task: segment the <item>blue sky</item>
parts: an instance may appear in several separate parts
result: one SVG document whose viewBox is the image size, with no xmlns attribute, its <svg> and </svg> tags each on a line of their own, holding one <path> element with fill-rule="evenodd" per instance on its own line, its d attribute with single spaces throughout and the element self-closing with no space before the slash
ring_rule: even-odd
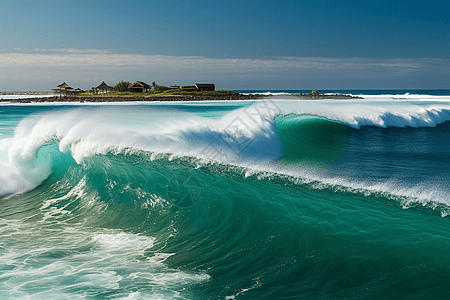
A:
<svg viewBox="0 0 450 300">
<path fill-rule="evenodd" d="M 18 0 L 2 3 L 0 15 L 0 90 L 49 90 L 64 80 L 73 86 L 86 89 L 99 84 L 103 80 L 112 85 L 121 80 L 139 80 L 167 85 L 200 82 L 214 82 L 218 88 L 231 89 L 340 89 L 405 88 L 450 88 L 450 1 L 407 2 L 403 1 L 252 1 L 84 1 L 31 1 Z"/>
</svg>

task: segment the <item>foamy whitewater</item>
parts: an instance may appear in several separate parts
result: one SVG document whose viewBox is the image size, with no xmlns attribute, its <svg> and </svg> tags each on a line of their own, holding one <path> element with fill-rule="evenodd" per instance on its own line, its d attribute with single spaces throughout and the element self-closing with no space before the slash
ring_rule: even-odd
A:
<svg viewBox="0 0 450 300">
<path fill-rule="evenodd" d="M 291 91 L 264 91 L 269 97 L 256 101 L 170 102 L 94 104 L 0 104 L 0 299 L 262 299 L 409 298 L 446 299 L 450 269 L 450 236 L 448 232 L 450 208 L 450 93 L 438 92 L 367 93 L 349 91 L 344 93 L 360 95 L 365 99 L 329 100 L 302 100 L 290 95 Z"/>
</svg>

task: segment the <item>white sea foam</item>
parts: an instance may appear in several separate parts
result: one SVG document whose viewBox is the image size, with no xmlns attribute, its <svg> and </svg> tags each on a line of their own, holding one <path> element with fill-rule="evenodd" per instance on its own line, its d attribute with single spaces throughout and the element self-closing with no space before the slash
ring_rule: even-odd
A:
<svg viewBox="0 0 450 300">
<path fill-rule="evenodd" d="M 414 94 L 406 93 L 407 94 L 389 95 L 354 95 L 356 96 L 360 96 L 364 98 L 363 102 L 364 101 L 372 102 L 373 101 L 404 101 L 408 102 L 409 101 L 432 102 L 450 102 L 450 96 L 427 95 Z"/>
<path fill-rule="evenodd" d="M 338 191 L 353 193 L 363 193 L 366 195 L 382 195 L 386 197 L 400 201 L 401 205 L 406 209 L 417 204 L 424 206 L 428 206 L 433 209 L 437 208 L 439 204 L 444 204 L 447 208 L 440 208 L 440 212 L 443 217 L 450 215 L 450 201 L 448 198 L 448 191 L 444 190 L 437 186 L 429 185 L 425 183 L 417 185 L 405 185 L 404 183 L 393 180 L 371 182 L 371 180 L 360 180 L 338 176 L 328 176 L 318 173 L 313 170 L 291 170 L 276 168 L 269 168 L 271 172 L 266 169 L 257 171 L 258 168 L 249 169 L 247 176 L 257 175 L 259 179 L 272 178 L 274 174 L 289 176 L 290 180 L 295 183 L 301 183 L 312 184 L 311 187 L 315 189 L 323 189 L 327 188 Z"/>
<path fill-rule="evenodd" d="M 242 123 L 245 117 L 231 114 L 220 120 L 201 118 L 194 114 L 159 110 L 143 112 L 138 109 L 111 110 L 106 108 L 98 110 L 75 109 L 67 112 L 49 113 L 42 116 L 28 117 L 19 124 L 12 139 L 0 140 L 0 179 L 2 183 L 0 194 L 23 192 L 38 185 L 51 173 L 51 160 L 38 157 L 38 149 L 47 144 L 56 143 L 62 153 L 69 151 L 78 164 L 85 158 L 98 154 L 117 153 L 132 149 L 208 158 L 217 154 L 203 151 L 212 145 L 230 157 L 241 155 L 231 145 L 245 141 L 251 141 L 258 134 L 259 140 L 247 147 L 256 159 L 272 158 L 281 156 L 281 146 L 277 140 L 274 122 L 266 122 L 262 128 L 257 123 Z"/>
<path fill-rule="evenodd" d="M 404 102 L 391 102 L 377 100 L 372 102 L 366 101 L 345 100 L 335 101 L 309 101 L 287 100 L 275 102 L 283 110 L 283 114 L 305 114 L 321 116 L 331 120 L 337 121 L 348 125 L 354 128 L 359 128 L 363 126 L 392 127 L 434 127 L 437 125 L 450 120 L 450 107 L 449 103 L 432 103 L 424 102 L 420 103 Z"/>
<path fill-rule="evenodd" d="M 0 232 L 3 238 L 0 246 L 8 246 L 8 251 L 0 251 L 0 264 L 8 267 L 8 272 L 0 274 L 0 297 L 7 299 L 80 299 L 95 297 L 98 290 L 103 290 L 116 295 L 117 298 L 136 299 L 186 299 L 179 290 L 192 284 L 208 281 L 211 277 L 204 273 L 189 273 L 167 267 L 160 258 L 175 254 L 157 254 L 157 260 L 146 256 L 145 251 L 154 247 L 155 238 L 113 230 L 102 230 L 95 232 L 89 232 L 82 228 L 67 227 L 56 235 L 47 236 L 44 230 L 40 236 L 36 236 L 36 231 L 22 222 L 0 220 Z M 141 286 L 139 293 L 132 293 L 128 291 L 122 291 L 123 286 Z M 27 241 L 27 247 L 24 248 L 20 240 Z M 44 259 L 56 255 L 59 259 Z"/>
<path fill-rule="evenodd" d="M 8 157 L 9 154 L 13 156 L 20 150 L 14 147 L 14 139 L 6 139 L 4 140 L 0 140 L 0 195 L 3 195 L 11 193 L 20 193 L 31 189 L 38 185 L 50 175 L 51 169 L 49 164 L 44 164 L 38 165 L 32 164 L 30 160 L 16 161 L 11 161 Z"/>
</svg>

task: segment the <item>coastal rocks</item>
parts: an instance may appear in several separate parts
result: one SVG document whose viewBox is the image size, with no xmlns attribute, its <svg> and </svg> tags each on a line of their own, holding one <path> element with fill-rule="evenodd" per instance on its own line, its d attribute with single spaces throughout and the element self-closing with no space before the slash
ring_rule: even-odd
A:
<svg viewBox="0 0 450 300">
<path fill-rule="evenodd" d="M 0 102 L 21 103 L 28 103 L 35 102 L 33 103 L 52 102 L 93 102 L 97 103 L 104 102 L 129 102 L 146 101 L 150 102 L 155 101 L 202 101 L 225 100 L 243 100 L 260 99 L 265 96 L 258 95 L 230 94 L 232 95 L 187 95 L 147 96 L 133 96 L 129 97 L 111 96 L 82 96 L 52 97 L 35 98 L 17 99 L 0 99 Z"/>
<path fill-rule="evenodd" d="M 309 94 L 293 94 L 294 97 L 302 99 L 315 99 L 319 100 L 326 99 L 364 99 L 361 97 L 343 94 L 320 94 L 315 90 L 311 90 L 313 91 Z"/>
<path fill-rule="evenodd" d="M 232 94 L 228 95 L 167 95 L 161 96 L 157 95 L 149 96 L 88 96 L 73 96 L 59 97 L 55 96 L 51 97 L 27 98 L 23 99 L 0 99 L 0 102 L 19 103 L 63 102 L 76 102 L 80 103 L 87 102 L 87 103 L 92 102 L 98 103 L 103 102 L 132 102 L 145 101 L 149 102 L 158 101 L 203 101 L 226 100 L 252 100 L 269 98 L 276 96 L 272 96 L 257 94 Z M 306 100 L 311 99 L 311 100 L 332 99 L 362 99 L 362 98 L 349 95 L 337 94 L 319 94 L 315 89 L 309 94 L 296 94 L 284 96 L 282 98 Z"/>
</svg>

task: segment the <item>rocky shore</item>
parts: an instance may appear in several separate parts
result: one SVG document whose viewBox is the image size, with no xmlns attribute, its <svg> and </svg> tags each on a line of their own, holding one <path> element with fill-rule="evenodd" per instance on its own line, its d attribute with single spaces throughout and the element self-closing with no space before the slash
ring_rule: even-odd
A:
<svg viewBox="0 0 450 300">
<path fill-rule="evenodd" d="M 230 95 L 219 95 L 215 96 L 197 95 L 167 95 L 161 96 L 157 95 L 151 96 L 127 96 L 70 96 L 60 97 L 56 96 L 50 97 L 41 97 L 21 99 L 0 99 L 0 102 L 21 103 L 31 103 L 54 102 L 92 102 L 96 103 L 105 102 L 128 102 L 145 101 L 149 102 L 156 101 L 203 101 L 226 100 L 253 100 L 274 97 L 274 96 L 258 94 L 232 94 Z M 328 95 L 320 94 L 314 91 L 310 94 L 301 94 L 289 95 L 282 98 L 289 99 L 302 99 L 306 100 L 309 99 L 313 100 L 328 99 L 361 99 L 363 98 L 339 94 Z"/>
<path fill-rule="evenodd" d="M 46 97 L 19 99 L 0 99 L 0 102 L 23 103 L 31 103 L 54 102 L 93 102 L 97 103 L 104 102 L 131 102 L 140 101 L 144 102 L 161 101 L 199 101 L 222 100 L 240 100 L 259 99 L 265 96 L 260 95 L 247 95 L 240 94 L 236 95 L 216 96 L 190 95 L 177 95 L 157 96 L 159 95 L 151 96 L 141 96 L 143 97 L 135 96 L 84 96 Z"/>
<path fill-rule="evenodd" d="M 292 94 L 292 96 L 297 98 L 304 99 L 315 99 L 319 100 L 326 99 L 364 99 L 361 97 L 348 95 L 342 94 L 322 94 L 314 93 L 315 91 L 311 92 L 313 93 L 307 94 Z"/>
</svg>

